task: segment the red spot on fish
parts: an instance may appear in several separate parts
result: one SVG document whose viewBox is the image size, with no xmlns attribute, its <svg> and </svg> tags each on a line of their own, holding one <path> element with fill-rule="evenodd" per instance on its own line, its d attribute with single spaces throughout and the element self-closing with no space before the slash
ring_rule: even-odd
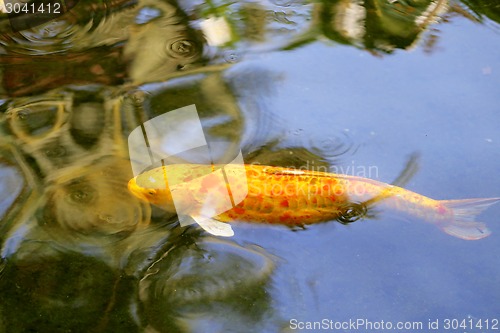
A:
<svg viewBox="0 0 500 333">
<path fill-rule="evenodd" d="M 279 220 L 282 222 L 288 222 L 286 221 L 290 220 L 291 216 L 291 214 L 287 212 L 288 213 L 285 213 L 279 217 Z"/>
<path fill-rule="evenodd" d="M 237 214 L 241 215 L 245 213 L 245 209 L 240 207 L 234 207 L 233 211 Z"/>
<path fill-rule="evenodd" d="M 280 206 L 285 207 L 289 207 L 289 203 L 288 200 L 283 200 L 280 204 Z"/>
<path fill-rule="evenodd" d="M 438 205 L 437 210 L 438 214 L 443 215 L 447 212 L 446 208 L 442 205 L 440 205 L 442 204 Z"/>
<path fill-rule="evenodd" d="M 329 190 L 329 186 L 328 185 L 324 185 L 323 188 L 324 191 L 328 191 Z"/>
<path fill-rule="evenodd" d="M 253 177 L 258 176 L 258 172 L 254 170 L 249 170 L 248 169 L 247 174 L 249 177 L 255 176 Z"/>
</svg>

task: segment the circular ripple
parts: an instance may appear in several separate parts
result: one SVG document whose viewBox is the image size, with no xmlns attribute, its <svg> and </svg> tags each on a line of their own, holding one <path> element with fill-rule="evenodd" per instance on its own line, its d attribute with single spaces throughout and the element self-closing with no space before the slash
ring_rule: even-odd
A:
<svg viewBox="0 0 500 333">
<path fill-rule="evenodd" d="M 310 140 L 309 145 L 311 147 L 311 151 L 329 160 L 333 159 L 337 159 L 346 154 L 353 151 L 355 147 L 353 142 L 350 136 L 347 133 L 343 132 L 342 133 L 328 137 L 319 141 L 314 141 Z"/>
<path fill-rule="evenodd" d="M 128 190 L 126 184 L 131 177 L 128 163 L 114 160 L 108 164 L 90 168 L 86 170 L 74 170 L 73 175 L 61 174 L 59 178 L 52 179 L 52 185 L 48 187 L 46 194 L 47 202 L 42 214 L 42 224 L 47 227 L 51 227 L 67 235 L 75 235 L 75 232 L 91 236 L 111 236 L 115 235 L 121 238 L 126 236 L 137 229 L 148 225 L 150 221 L 150 207 L 133 196 Z M 60 183 L 58 179 L 65 180 Z"/>
<path fill-rule="evenodd" d="M 337 219 L 340 223 L 345 224 L 349 224 L 357 221 L 361 219 L 366 216 L 367 212 L 367 206 L 362 203 L 358 203 L 352 202 L 347 204 L 341 209 L 339 217 Z"/>
<path fill-rule="evenodd" d="M 224 60 L 229 63 L 235 63 L 239 61 L 240 61 L 241 56 L 238 52 L 234 50 L 229 50 L 231 51 L 226 51 L 224 54 Z"/>
<path fill-rule="evenodd" d="M 82 27 L 77 26 L 72 23 L 62 19 L 56 19 L 41 25 L 25 30 L 23 30 L 10 36 L 10 40 L 6 42 L 6 48 L 20 54 L 33 55 L 45 55 L 57 53 L 69 50 L 75 46 L 72 40 Z"/>
<path fill-rule="evenodd" d="M 196 41 L 188 38 L 180 36 L 166 42 L 166 52 L 168 56 L 174 59 L 181 59 L 190 60 L 198 58 L 201 54 L 202 50 L 202 45 Z"/>
<path fill-rule="evenodd" d="M 163 306 L 167 307 L 189 305 L 225 298 L 235 293 L 237 294 L 254 289 L 258 285 L 263 283 L 271 274 L 274 266 L 272 261 L 260 251 L 242 247 L 232 243 L 209 238 L 190 248 L 182 247 L 172 250 L 148 269 L 140 284 L 140 299 L 149 307 L 157 308 Z M 162 313 L 155 308 L 151 313 Z"/>
</svg>

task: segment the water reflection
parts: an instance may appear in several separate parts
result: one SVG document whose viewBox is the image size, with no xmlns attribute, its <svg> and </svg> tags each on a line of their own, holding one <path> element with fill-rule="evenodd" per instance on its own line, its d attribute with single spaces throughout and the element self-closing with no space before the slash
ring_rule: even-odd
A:
<svg viewBox="0 0 500 333">
<path fill-rule="evenodd" d="M 2 185 L 7 191 L 1 197 L 2 217 L 2 282 L 4 290 L 14 280 L 19 281 L 27 292 L 12 290 L 3 297 L 0 306 L 6 331 L 19 332 L 36 327 L 42 330 L 51 330 L 67 317 L 75 317 L 64 324 L 66 330 L 102 331 L 128 329 L 134 330 L 143 325 L 164 331 L 169 327 L 185 327 L 196 321 L 188 313 L 202 304 L 213 304 L 205 310 L 208 315 L 238 295 L 245 289 L 259 307 L 254 309 L 258 314 L 269 308 L 266 287 L 273 268 L 272 262 L 263 251 L 238 246 L 231 242 L 204 241 L 197 233 L 182 233 L 174 216 L 152 210 L 149 205 L 135 198 L 127 189 L 127 182 L 132 176 L 124 136 L 146 117 L 160 111 L 163 98 L 176 90 L 161 88 L 148 92 L 133 90 L 124 95 L 116 95 L 113 90 L 100 86 L 84 86 L 57 90 L 39 96 L 19 98 L 10 102 L 2 119 L 2 134 L 7 143 L 3 154 Z M 199 82 L 207 94 L 219 93 L 221 99 L 200 110 L 210 137 L 225 139 L 239 145 L 243 129 L 241 115 L 229 89 L 215 73 Z M 25 313 L 35 314 L 29 319 L 9 311 L 18 300 Z M 153 314 L 164 306 L 173 307 L 182 313 L 169 310 L 170 317 L 157 317 Z M 246 307 L 239 310 L 231 306 L 235 318 L 248 316 Z M 200 276 L 199 265 L 205 265 L 205 276 Z M 47 323 L 39 319 L 55 313 Z M 155 288 L 166 292 L 159 298 Z M 165 288 L 176 285 L 173 294 Z M 178 323 L 183 314 L 186 318 L 183 324 Z M 23 197 L 23 187 L 30 188 Z M 186 92 L 182 83 L 177 89 Z M 210 261 L 197 261 L 200 256 Z M 28 288 L 32 282 L 37 287 Z"/>
<path fill-rule="evenodd" d="M 45 194 L 47 202 L 42 213 L 43 219 L 42 223 L 47 226 L 58 225 L 66 233 L 78 232 L 86 235 L 99 234 L 107 235 L 120 234 L 122 237 L 138 228 L 145 227 L 150 221 L 150 208 L 132 197 L 124 185 L 124 183 L 131 174 L 129 161 L 122 159 L 109 158 L 94 166 L 85 170 L 71 170 L 71 174 L 61 173 L 56 176 L 51 175 L 51 183 L 47 186 Z"/>
<path fill-rule="evenodd" d="M 11 207 L 18 197 L 22 190 L 25 185 L 24 180 L 17 170 L 13 167 L 8 165 L 0 165 L 0 217 L 2 218 L 6 215 L 9 208 Z"/>
<path fill-rule="evenodd" d="M 185 71 L 189 65 L 201 60 L 203 52 L 203 38 L 200 32 L 191 28 L 185 15 L 174 2 L 167 2 L 150 0 L 140 2 L 139 18 L 143 15 L 145 10 L 157 12 L 159 16 L 144 23 L 140 21 L 134 25 L 130 26 L 130 37 L 124 49 L 124 55 L 129 64 L 128 75 L 135 84 L 150 82 L 162 81 L 172 73 L 179 71 Z"/>
<path fill-rule="evenodd" d="M 17 96 L 37 93 L 66 84 L 98 83 L 116 85 L 131 81 L 135 84 L 164 81 L 173 76 L 181 76 L 188 72 L 221 70 L 216 64 L 238 62 L 246 55 L 267 50 L 284 50 L 299 47 L 314 41 L 327 39 L 341 44 L 354 46 L 380 55 L 412 47 L 423 37 L 428 49 L 435 47 L 437 33 L 436 22 L 448 22 L 457 13 L 476 21 L 492 20 L 499 23 L 497 8 L 493 0 L 463 0 L 464 8 L 445 0 L 397 1 L 378 0 L 374 1 L 341 0 L 312 2 L 239 3 L 221 2 L 217 5 L 209 3 L 190 6 L 169 1 L 144 0 L 136 3 L 132 1 L 107 1 L 97 4 L 81 1 L 67 14 L 45 23 L 26 30 L 12 31 L 6 18 L 0 21 L 0 66 L 2 70 L 2 94 Z M 226 36 L 223 41 L 213 42 L 214 36 Z M 32 56 L 42 63 L 34 62 Z"/>
<path fill-rule="evenodd" d="M 266 290 L 269 278 L 273 270 L 273 261 L 260 249 L 246 248 L 209 238 L 194 243 L 195 239 L 181 241 L 166 253 L 148 269 L 139 284 L 139 297 L 143 305 L 144 317 L 148 325 L 156 332 L 171 332 L 182 331 L 193 332 L 202 330 L 204 320 L 222 331 L 243 332 L 260 325 L 262 320 L 269 319 L 272 315 L 269 296 Z"/>
<path fill-rule="evenodd" d="M 357 148 L 355 141 L 343 132 L 329 133 L 324 142 L 308 142 L 298 130 L 294 144 L 285 145 L 270 134 L 266 99 L 283 76 L 250 67 L 232 74 L 225 70 L 255 53 L 294 49 L 313 42 L 325 40 L 383 55 L 418 46 L 418 40 L 438 31 L 437 22 L 446 23 L 458 13 L 476 21 L 500 22 L 496 0 L 463 0 L 461 7 L 444 0 L 363 0 L 240 2 L 177 3 L 173 1 L 144 0 L 140 1 L 82 1 L 67 15 L 26 30 L 14 31 L 3 13 L 0 17 L 0 94 L 2 101 L 0 120 L 0 240 L 2 246 L 0 268 L 0 331 L 10 332 L 43 331 L 132 331 L 170 332 L 203 331 L 206 325 L 232 331 L 271 326 L 276 331 L 271 295 L 275 259 L 263 250 L 208 238 L 191 229 L 178 229 L 176 217 L 150 207 L 130 194 L 126 187 L 131 174 L 125 139 L 132 129 L 159 114 L 195 103 L 206 127 L 208 139 L 223 139 L 246 149 L 246 161 L 286 167 L 328 167 Z M 359 210 L 359 206 L 347 206 L 340 222 L 348 223 L 369 212 Z M 432 50 L 435 42 L 426 44 Z"/>
<path fill-rule="evenodd" d="M 5 137 L 11 141 L 9 147 L 26 179 L 31 179 L 32 200 L 17 209 L 10 209 L 5 220 L 11 222 L 2 226 L 8 231 L 3 251 L 4 255 L 28 256 L 33 247 L 46 247 L 51 252 L 53 247 L 80 251 L 84 248 L 87 254 L 99 256 L 108 255 L 105 261 L 118 264 L 123 254 L 102 252 L 100 246 L 126 238 L 130 233 L 145 228 L 150 222 L 150 207 L 135 199 L 127 190 L 126 183 L 131 176 L 130 163 L 125 153 L 119 111 L 119 101 L 110 98 L 105 90 L 95 87 L 89 87 L 85 90 L 65 89 L 32 98 L 22 98 L 11 103 L 5 115 Z M 10 199 L 6 198 L 1 204 L 8 205 Z"/>
<path fill-rule="evenodd" d="M 17 332 L 36 331 L 40 332 L 59 331 L 73 331 L 77 332 L 92 331 L 103 321 L 112 321 L 117 330 L 129 328 L 134 328 L 130 318 L 123 317 L 119 320 L 112 318 L 118 314 L 126 313 L 127 298 L 117 293 L 119 284 L 121 283 L 119 273 L 114 271 L 98 260 L 75 253 L 59 253 L 34 260 L 27 259 L 8 263 L 5 268 L 0 283 L 2 291 L 2 298 L 0 302 L 0 313 L 2 313 L 5 332 Z M 133 289 L 133 285 L 129 284 L 128 288 Z M 16 285 L 11 285 L 14 280 Z"/>
</svg>

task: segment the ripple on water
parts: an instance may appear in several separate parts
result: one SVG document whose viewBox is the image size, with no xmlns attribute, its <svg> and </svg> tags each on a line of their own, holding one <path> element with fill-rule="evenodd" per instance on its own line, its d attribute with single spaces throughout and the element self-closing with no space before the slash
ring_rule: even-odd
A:
<svg viewBox="0 0 500 333">
<path fill-rule="evenodd" d="M 97 46 L 108 45 L 113 45 L 125 41 L 128 36 L 128 30 L 117 26 L 117 24 L 121 24 L 132 19 L 134 12 L 130 10 L 124 10 L 112 13 L 107 9 L 97 7 L 102 6 L 106 6 L 106 0 L 99 5 L 91 6 L 85 10 L 80 7 L 78 11 L 75 10 L 47 22 L 28 29 L 24 29 L 16 32 L 5 32 L 0 35 L 0 43 L 3 47 L 4 51 L 11 55 L 47 55 L 86 50 Z"/>
<path fill-rule="evenodd" d="M 102 236 L 98 239 L 108 239 L 112 242 L 116 237 L 123 238 L 138 229 L 146 227 L 150 222 L 150 206 L 134 197 L 128 190 L 126 185 L 131 176 L 127 161 L 112 159 L 104 163 L 96 166 L 79 168 L 72 171 L 72 176 L 64 170 L 51 174 L 51 179 L 46 191 L 46 204 L 41 215 L 43 226 L 50 229 L 53 234 L 60 233 L 64 238 L 79 237 L 76 233 L 92 237 Z"/>
<path fill-rule="evenodd" d="M 274 266 L 273 262 L 261 251 L 249 248 L 245 248 L 230 242 L 209 238 L 196 243 L 196 247 L 179 247 L 172 250 L 167 253 L 147 270 L 145 276 L 140 283 L 140 298 L 150 314 L 159 313 L 165 313 L 162 308 L 170 308 L 179 309 L 179 307 L 196 305 L 201 306 L 207 302 L 223 299 L 244 293 L 253 292 L 264 285 L 266 280 L 272 273 Z"/>
<path fill-rule="evenodd" d="M 57 19 L 35 27 L 17 32 L 8 36 L 3 36 L 5 48 L 11 53 L 22 55 L 45 55 L 63 52 L 74 48 L 74 37 L 82 27 L 75 25 L 71 22 L 60 19 Z"/>
<path fill-rule="evenodd" d="M 33 99 L 33 103 L 26 99 L 26 103 L 18 103 L 23 105 L 18 107 L 14 107 L 7 112 L 7 121 L 11 130 L 16 137 L 26 142 L 32 142 L 57 131 L 67 117 L 64 110 L 64 101 L 55 101 L 39 99 Z"/>
<path fill-rule="evenodd" d="M 239 62 L 242 56 L 241 55 L 238 51 L 234 50 L 229 50 L 225 52 L 223 56 L 225 61 L 229 63 L 235 63 Z"/>
<path fill-rule="evenodd" d="M 326 159 L 331 162 L 334 162 L 349 154 L 354 152 L 356 148 L 352 139 L 348 132 L 345 131 L 330 135 L 325 138 L 320 140 L 314 139 L 309 139 L 306 145 L 314 153 L 324 157 Z"/>
<path fill-rule="evenodd" d="M 166 51 L 168 56 L 174 59 L 183 59 L 188 60 L 196 58 L 200 56 L 202 48 L 202 45 L 198 42 L 189 38 L 189 36 L 178 36 L 168 40 L 166 43 Z"/>
</svg>

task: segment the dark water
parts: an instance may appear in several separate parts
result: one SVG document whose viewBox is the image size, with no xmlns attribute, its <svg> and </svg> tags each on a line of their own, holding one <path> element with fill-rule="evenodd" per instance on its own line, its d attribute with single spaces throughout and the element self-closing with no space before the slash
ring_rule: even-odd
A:
<svg viewBox="0 0 500 333">
<path fill-rule="evenodd" d="M 234 238 L 212 237 L 197 226 L 180 227 L 176 216 L 136 199 L 127 189 L 127 181 L 133 177 L 127 144 L 129 133 L 149 119 L 187 105 L 195 104 L 207 139 L 231 142 L 231 150 L 242 149 L 245 162 L 313 169 L 329 167 L 332 172 L 363 176 L 390 183 L 398 178 L 411 154 L 419 153 L 418 171 L 404 187 L 436 199 L 500 197 L 499 164 L 500 8 L 496 0 L 482 0 L 455 2 L 421 0 L 218 2 L 175 2 L 149 1 L 79 2 L 64 15 L 27 29 L 15 29 L 31 20 L 29 15 L 10 17 L 0 13 L 1 136 L 0 143 L 0 332 L 267 332 L 322 331 L 319 327 L 308 329 L 307 322 L 320 322 L 335 332 L 493 332 L 500 330 L 499 206 L 493 206 L 479 217 L 492 231 L 492 235 L 479 241 L 465 241 L 443 233 L 433 226 L 384 214 L 345 226 L 333 221 L 293 231 L 287 227 L 234 223 Z M 416 326 L 404 330 L 396 327 L 398 322 Z"/>
</svg>

